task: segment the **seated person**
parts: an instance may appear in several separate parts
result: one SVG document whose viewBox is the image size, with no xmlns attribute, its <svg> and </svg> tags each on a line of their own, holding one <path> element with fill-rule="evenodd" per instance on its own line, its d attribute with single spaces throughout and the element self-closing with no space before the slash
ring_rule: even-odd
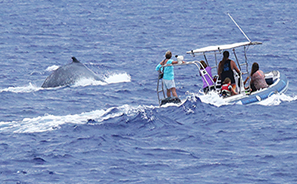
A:
<svg viewBox="0 0 297 184">
<path fill-rule="evenodd" d="M 234 95 L 237 95 L 237 91 L 236 93 L 235 91 L 232 87 L 231 83 L 231 79 L 227 77 L 227 79 L 226 77 L 221 88 L 221 94 L 224 98 L 227 97 Z"/>
<path fill-rule="evenodd" d="M 250 78 L 251 78 L 250 85 L 251 91 L 255 91 L 260 89 L 267 88 L 268 86 L 267 82 L 266 84 L 265 76 L 263 72 L 264 71 L 259 70 L 259 66 L 258 63 L 254 62 L 252 66 Z"/>
<path fill-rule="evenodd" d="M 211 71 L 211 67 L 209 66 L 202 60 L 201 62 L 200 60 L 200 76 L 202 77 L 203 83 L 203 90 L 205 94 L 208 93 L 209 90 L 214 90 L 214 85 L 213 87 L 214 83 L 212 77 Z"/>
</svg>

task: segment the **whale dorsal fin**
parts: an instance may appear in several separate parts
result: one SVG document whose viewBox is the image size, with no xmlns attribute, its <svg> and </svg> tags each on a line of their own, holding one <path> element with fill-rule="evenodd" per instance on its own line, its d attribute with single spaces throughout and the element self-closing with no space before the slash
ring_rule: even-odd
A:
<svg viewBox="0 0 297 184">
<path fill-rule="evenodd" d="M 81 63 L 74 57 L 72 57 L 73 62 L 77 63 Z"/>
</svg>

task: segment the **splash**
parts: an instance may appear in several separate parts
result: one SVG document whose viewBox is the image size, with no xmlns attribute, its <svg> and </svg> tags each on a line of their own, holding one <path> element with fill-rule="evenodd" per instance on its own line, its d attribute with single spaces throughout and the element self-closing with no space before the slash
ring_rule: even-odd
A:
<svg viewBox="0 0 297 184">
<path fill-rule="evenodd" d="M 109 76 L 104 79 L 108 84 L 115 83 L 127 82 L 131 82 L 131 77 L 130 75 L 126 73 L 121 73 L 123 74 L 113 74 Z"/>
<path fill-rule="evenodd" d="M 94 120 L 98 123 L 102 122 L 106 120 L 118 117 L 124 115 L 131 116 L 135 115 L 140 112 L 144 112 L 147 109 L 158 108 L 154 106 L 139 106 L 135 107 L 128 105 L 124 105 L 119 107 L 112 107 L 105 110 L 96 110 L 88 112 L 84 112 L 80 114 L 68 115 L 62 116 L 46 115 L 34 118 L 26 118 L 19 122 L 15 121 L 9 122 L 0 122 L 0 132 L 26 133 L 50 131 L 60 128 L 60 126 L 66 123 L 83 124 L 87 123 L 90 119 Z M 145 113 L 143 113 L 145 119 Z"/>
<path fill-rule="evenodd" d="M 94 86 L 101 85 L 105 85 L 115 83 L 127 82 L 131 82 L 131 77 L 130 75 L 126 73 L 121 73 L 123 74 L 113 74 L 108 76 L 103 79 L 107 82 L 98 81 L 93 79 L 89 79 L 83 78 L 76 82 L 72 87 L 76 87 L 83 86 L 83 87 L 92 85 Z M 14 87 L 10 87 L 2 89 L 0 89 L 0 93 L 4 92 L 21 93 L 28 93 L 35 92 L 41 90 L 50 90 L 59 88 L 60 87 L 53 88 L 49 88 L 45 89 L 45 88 L 38 87 L 30 83 L 28 85 L 24 86 Z"/>
<path fill-rule="evenodd" d="M 189 93 L 189 95 L 195 96 L 199 98 L 203 103 L 214 105 L 214 106 L 219 107 L 225 105 L 234 105 L 234 102 L 230 103 L 227 102 L 216 93 L 214 92 L 209 92 L 208 94 L 204 94 L 204 93 L 200 91 L 199 93 Z M 262 101 L 252 104 L 250 105 L 254 105 L 273 106 L 279 105 L 283 102 L 289 102 L 297 100 L 297 96 L 294 96 L 292 97 L 285 94 L 275 94 Z M 236 102 L 236 104 L 241 105 L 243 104 L 240 102 Z"/>
<path fill-rule="evenodd" d="M 50 72 L 58 69 L 60 66 L 54 65 L 49 67 L 45 70 L 48 72 Z"/>
<path fill-rule="evenodd" d="M 73 87 L 84 86 L 88 86 L 92 85 L 94 86 L 101 85 L 105 85 L 114 83 L 131 82 L 131 76 L 129 74 L 125 73 L 120 73 L 122 74 L 112 74 L 105 77 L 104 80 L 105 82 L 100 81 L 92 79 L 84 78 L 82 78 L 73 85 Z"/>
<path fill-rule="evenodd" d="M 200 98 L 201 102 L 219 107 L 225 105 L 232 105 L 235 103 L 228 103 L 216 93 L 212 91 L 211 91 L 207 94 L 205 94 L 201 91 L 198 92 L 200 93 L 189 93 L 188 91 L 188 95 L 192 96 L 191 100 L 192 99 L 196 99 L 194 97 Z"/>
<path fill-rule="evenodd" d="M 82 78 L 73 85 L 73 87 L 77 87 L 81 86 L 85 87 L 86 86 L 92 86 L 105 85 L 114 83 L 131 82 L 131 77 L 129 74 L 125 73 L 120 73 L 118 74 L 108 74 L 104 79 L 105 82 L 100 81 L 92 79 L 86 78 Z M 55 65 L 54 65 L 47 68 L 46 71 L 53 71 L 59 68 L 59 66 Z"/>
<path fill-rule="evenodd" d="M 0 93 L 5 92 L 21 93 L 28 93 L 38 91 L 42 89 L 43 89 L 43 88 L 35 86 L 30 83 L 28 84 L 30 85 L 18 87 L 9 87 L 4 89 L 0 89 Z"/>
<path fill-rule="evenodd" d="M 108 84 L 107 83 L 93 79 L 87 78 L 82 78 L 76 82 L 75 83 L 72 87 L 76 87 L 83 86 L 81 87 L 90 86 L 104 85 Z"/>
<path fill-rule="evenodd" d="M 283 102 L 289 102 L 297 100 L 297 96 L 294 96 L 292 97 L 285 94 L 275 94 L 270 97 L 260 102 L 258 102 L 258 104 L 266 106 L 276 106 L 282 103 Z"/>
</svg>

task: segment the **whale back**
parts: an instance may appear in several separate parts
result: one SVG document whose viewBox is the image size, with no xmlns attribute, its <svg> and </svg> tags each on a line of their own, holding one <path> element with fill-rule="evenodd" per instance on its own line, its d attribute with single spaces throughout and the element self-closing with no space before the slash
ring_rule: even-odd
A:
<svg viewBox="0 0 297 184">
<path fill-rule="evenodd" d="M 57 70 L 53 71 L 51 75 L 47 77 L 41 87 L 46 88 L 47 88 L 72 85 L 73 84 L 77 81 L 83 78 L 103 81 L 101 78 L 92 71 L 73 57 L 73 62 L 70 63 L 60 67 Z"/>
</svg>

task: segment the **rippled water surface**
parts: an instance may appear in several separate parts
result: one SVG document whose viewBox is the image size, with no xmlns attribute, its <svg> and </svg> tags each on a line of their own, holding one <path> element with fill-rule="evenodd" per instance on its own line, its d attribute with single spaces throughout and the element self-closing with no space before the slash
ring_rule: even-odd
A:
<svg viewBox="0 0 297 184">
<path fill-rule="evenodd" d="M 239 2 L 235 0 L 191 1 L 120 1 L 32 0 L 26 1 L 0 0 L 0 152 L 0 183 L 255 183 L 297 183 L 297 157 L 296 108 L 297 104 L 296 89 L 296 43 L 297 39 L 296 12 L 297 6 L 295 1 L 255 1 Z M 278 70 L 286 75 L 289 81 L 288 91 L 284 94 L 273 95 L 270 99 L 254 105 L 226 104 L 214 94 L 206 95 L 201 94 L 202 82 L 195 67 L 175 66 L 175 80 L 179 97 L 185 102 L 181 105 L 159 107 L 156 92 L 157 74 L 154 67 L 163 59 L 165 51 L 170 50 L 175 54 L 184 55 L 186 61 L 205 59 L 203 57 L 187 55 L 186 51 L 212 45 L 228 44 L 247 40 L 226 14 L 231 14 L 252 41 L 264 42 L 261 46 L 251 46 L 248 50 L 249 63 L 258 62 L 262 71 Z M 70 63 L 73 55 L 107 82 L 106 83 L 90 80 L 82 80 L 71 86 L 46 89 L 40 87 L 45 79 L 58 67 Z"/>
</svg>

